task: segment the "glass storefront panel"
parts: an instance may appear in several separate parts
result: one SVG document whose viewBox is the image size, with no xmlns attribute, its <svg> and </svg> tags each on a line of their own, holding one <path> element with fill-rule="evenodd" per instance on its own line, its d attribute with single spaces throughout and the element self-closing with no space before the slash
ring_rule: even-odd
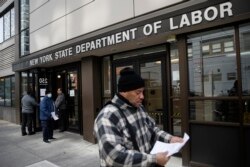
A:
<svg viewBox="0 0 250 167">
<path fill-rule="evenodd" d="M 239 30 L 240 34 L 240 42 L 241 60 L 241 67 L 242 85 L 242 92 L 244 96 L 250 96 L 250 25 L 249 23 L 241 26 L 240 26 Z"/>
<path fill-rule="evenodd" d="M 250 124 L 250 99 L 248 99 L 244 101 L 244 109 L 243 122 L 246 124 Z"/>
<path fill-rule="evenodd" d="M 15 83 L 14 76 L 10 76 L 2 78 L 0 80 L 0 106 L 8 106 L 6 107 L 14 106 L 15 94 Z"/>
<path fill-rule="evenodd" d="M 5 99 L 4 94 L 4 78 L 0 78 L 0 106 L 4 106 L 4 97 Z"/>
<path fill-rule="evenodd" d="M 149 62 L 140 64 L 140 68 L 141 76 L 144 79 L 145 83 L 144 97 L 145 105 L 144 105 L 147 111 L 152 118 L 154 118 L 157 124 L 160 128 L 163 128 L 163 103 L 162 98 L 163 100 L 162 91 L 162 82 L 161 65 L 162 61 L 152 61 L 154 62 Z"/>
<path fill-rule="evenodd" d="M 244 96 L 243 107 L 244 112 L 243 113 L 243 123 L 249 125 L 250 123 L 250 81 L 250 23 L 246 24 L 244 24 L 240 26 L 239 25 L 240 43 L 240 49 L 241 63 L 241 67 L 242 85 L 242 95 Z"/>
<path fill-rule="evenodd" d="M 4 39 L 3 36 L 4 29 L 2 28 L 4 27 L 3 24 L 3 17 L 0 17 L 0 43 L 2 43 Z"/>
<path fill-rule="evenodd" d="M 190 120 L 205 121 L 232 122 L 239 122 L 240 111 L 239 106 L 239 101 L 237 100 L 192 100 L 189 102 Z"/>
<path fill-rule="evenodd" d="M 7 78 L 5 78 L 5 106 L 11 106 L 11 78 L 9 77 Z"/>
<path fill-rule="evenodd" d="M 180 83 L 179 72 L 180 74 L 179 67 L 179 56 L 177 46 L 175 44 L 171 44 L 170 54 L 171 60 L 171 85 L 172 89 L 171 96 L 179 97 L 180 95 Z"/>
<path fill-rule="evenodd" d="M 11 94 L 12 106 L 15 106 L 15 77 L 13 77 L 15 76 L 11 77 Z"/>
<path fill-rule="evenodd" d="M 67 77 L 68 85 L 67 85 L 69 96 L 67 100 L 67 106 L 69 110 L 68 109 L 69 123 L 69 128 L 77 130 L 79 129 L 79 109 L 78 111 L 79 105 L 79 98 L 78 79 L 78 75 L 77 71 L 76 71 L 72 70 L 74 71 L 69 71 Z"/>
<path fill-rule="evenodd" d="M 103 75 L 102 75 L 103 77 L 103 104 L 104 104 L 109 100 L 111 99 L 111 72 L 110 57 L 105 57 L 103 60 L 103 65 L 102 67 L 103 71 L 102 69 Z"/>
<path fill-rule="evenodd" d="M 236 51 L 234 38 L 235 30 L 233 27 L 228 27 L 196 34 L 188 36 L 188 54 L 189 76 L 189 95 L 190 99 L 189 104 L 189 115 L 191 120 L 204 121 L 229 122 L 240 122 L 240 115 L 241 111 L 239 97 L 238 85 L 237 74 L 239 68 L 237 68 Z"/>
<path fill-rule="evenodd" d="M 181 115 L 180 96 L 180 78 L 179 73 L 180 75 L 179 66 L 179 55 L 177 47 L 175 43 L 173 43 L 170 45 L 171 71 L 171 87 L 172 89 L 170 95 L 171 93 L 171 109 L 172 107 L 171 115 L 173 127 L 173 134 L 179 136 L 181 136 L 182 132 L 181 127 L 182 120 L 181 122 Z"/>
<path fill-rule="evenodd" d="M 28 88 L 28 76 L 27 72 L 21 72 L 21 95 L 24 95 L 26 92 Z"/>
<path fill-rule="evenodd" d="M 188 36 L 188 52 L 189 74 L 189 92 L 191 96 L 203 96 L 207 97 L 224 96 L 228 96 L 230 91 L 233 87 L 234 83 L 237 79 L 236 55 L 235 51 L 234 34 L 234 28 L 223 28 L 221 29 L 207 32 Z"/>
</svg>

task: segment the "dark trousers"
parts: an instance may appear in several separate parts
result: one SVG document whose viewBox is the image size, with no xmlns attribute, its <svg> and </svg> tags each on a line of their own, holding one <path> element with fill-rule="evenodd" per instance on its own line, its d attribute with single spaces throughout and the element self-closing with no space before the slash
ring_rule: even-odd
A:
<svg viewBox="0 0 250 167">
<path fill-rule="evenodd" d="M 32 132 L 32 127 L 33 113 L 22 113 L 22 125 L 21 127 L 22 135 L 27 134 L 26 129 L 26 125 L 28 128 L 28 133 L 31 134 Z"/>
<path fill-rule="evenodd" d="M 43 132 L 43 140 L 46 141 L 49 139 L 53 138 L 53 120 L 51 119 L 47 120 L 45 120 L 41 121 L 41 124 Z"/>
<path fill-rule="evenodd" d="M 59 117 L 58 124 L 59 122 L 59 127 L 60 131 L 65 131 L 67 128 L 67 113 L 65 112 L 68 112 L 64 109 L 59 109 L 58 113 Z"/>
</svg>

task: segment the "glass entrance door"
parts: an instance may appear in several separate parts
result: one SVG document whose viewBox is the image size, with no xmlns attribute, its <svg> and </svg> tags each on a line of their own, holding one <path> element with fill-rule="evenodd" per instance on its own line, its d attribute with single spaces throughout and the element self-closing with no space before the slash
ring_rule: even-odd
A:
<svg viewBox="0 0 250 167">
<path fill-rule="evenodd" d="M 77 71 L 75 70 L 71 71 L 69 71 L 67 75 L 68 98 L 67 109 L 68 107 L 69 121 L 69 128 L 73 130 L 79 130 L 79 117 L 78 112 L 79 114 L 78 107 L 78 103 L 79 105 L 78 98 L 78 90 L 79 92 L 78 85 L 78 78 Z"/>
<path fill-rule="evenodd" d="M 163 99 L 162 78 L 162 74 L 161 67 L 162 61 L 160 60 L 155 60 L 157 61 L 153 61 L 142 63 L 140 63 L 140 73 L 142 77 L 145 81 L 145 88 L 144 95 L 145 99 L 144 101 L 144 105 L 147 110 L 147 111 L 152 118 L 154 118 L 157 124 L 160 128 L 163 128 Z"/>
<path fill-rule="evenodd" d="M 77 69 L 65 69 L 57 72 L 56 89 L 54 90 L 57 90 L 57 88 L 62 88 L 66 98 L 67 110 L 67 121 L 68 119 L 67 125 L 67 129 L 71 131 L 75 131 L 78 132 L 80 131 L 80 127 L 79 104 L 79 90 L 78 77 L 78 73 Z"/>
<path fill-rule="evenodd" d="M 113 64 L 114 64 L 115 74 L 114 76 L 116 80 L 114 87 L 114 92 L 117 92 L 117 85 L 119 77 L 120 70 L 126 67 L 132 67 L 145 81 L 144 101 L 143 104 L 150 116 L 155 119 L 156 122 L 159 127 L 163 129 L 163 128 L 167 128 L 167 121 L 163 121 L 164 119 L 164 115 L 166 116 L 168 112 L 166 108 L 166 97 L 162 94 L 167 90 L 163 88 L 163 82 L 166 78 L 163 78 L 162 70 L 165 63 L 163 63 L 165 55 L 165 51 L 162 55 L 156 54 L 158 55 L 153 55 L 146 59 L 142 57 L 139 57 L 127 58 L 126 61 L 122 60 L 115 60 Z"/>
</svg>

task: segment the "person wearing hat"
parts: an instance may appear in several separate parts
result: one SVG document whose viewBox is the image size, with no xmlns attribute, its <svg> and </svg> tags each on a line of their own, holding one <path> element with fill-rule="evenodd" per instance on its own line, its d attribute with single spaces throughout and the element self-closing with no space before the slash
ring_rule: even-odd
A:
<svg viewBox="0 0 250 167">
<path fill-rule="evenodd" d="M 100 163 L 101 167 L 113 166 L 117 167 L 122 166 L 164 166 L 168 161 L 170 157 L 165 152 L 154 154 L 150 154 L 150 152 L 157 140 L 171 143 L 184 141 L 181 137 L 174 136 L 158 128 L 153 118 L 150 117 L 145 110 L 142 104 L 145 95 L 143 94 L 145 85 L 144 80 L 130 68 L 126 67 L 120 71 L 120 77 L 118 83 L 118 92 L 109 103 L 106 104 L 95 119 L 94 128 L 94 134 L 97 139 L 97 141 L 99 148 Z"/>
</svg>

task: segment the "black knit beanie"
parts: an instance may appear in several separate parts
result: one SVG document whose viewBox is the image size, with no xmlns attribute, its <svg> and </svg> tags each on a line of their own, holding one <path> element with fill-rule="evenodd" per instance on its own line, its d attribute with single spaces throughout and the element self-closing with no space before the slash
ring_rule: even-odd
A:
<svg viewBox="0 0 250 167">
<path fill-rule="evenodd" d="M 118 92 L 125 92 L 133 90 L 140 88 L 145 87 L 145 84 L 143 79 L 139 75 L 135 73 L 133 69 L 129 67 L 126 67 L 120 71 L 120 77 L 118 83 Z"/>
</svg>

